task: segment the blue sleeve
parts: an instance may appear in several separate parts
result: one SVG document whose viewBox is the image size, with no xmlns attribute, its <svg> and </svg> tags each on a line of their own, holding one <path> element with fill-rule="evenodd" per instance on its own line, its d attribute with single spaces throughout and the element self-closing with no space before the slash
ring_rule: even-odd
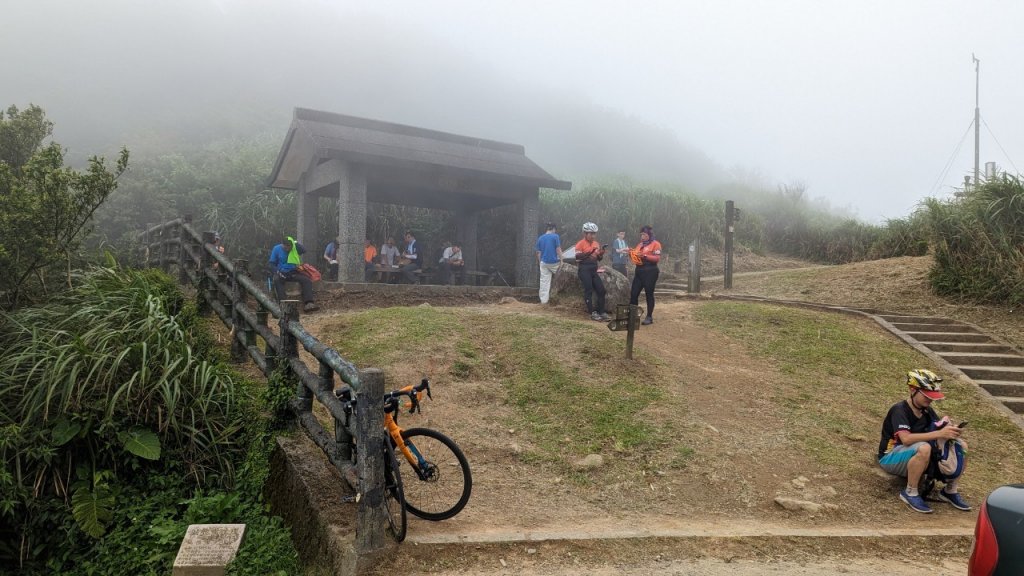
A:
<svg viewBox="0 0 1024 576">
<path fill-rule="evenodd" d="M 306 250 L 302 244 L 298 242 L 296 242 L 297 251 L 299 255 L 305 254 Z"/>
<path fill-rule="evenodd" d="M 541 237 L 539 237 L 536 242 L 535 245 L 535 250 L 539 252 L 543 251 L 542 250 L 541 243 Z"/>
</svg>

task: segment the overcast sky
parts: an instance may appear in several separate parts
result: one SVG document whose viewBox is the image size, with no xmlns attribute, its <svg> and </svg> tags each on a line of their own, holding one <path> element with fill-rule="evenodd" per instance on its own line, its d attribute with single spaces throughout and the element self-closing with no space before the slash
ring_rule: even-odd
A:
<svg viewBox="0 0 1024 576">
<path fill-rule="evenodd" d="M 811 197 L 823 197 L 836 207 L 850 207 L 869 222 L 907 215 L 923 197 L 948 195 L 973 168 L 973 131 L 966 135 L 975 108 L 973 52 L 981 59 L 982 158 L 1013 172 L 1024 163 L 1024 76 L 1019 58 L 1024 54 L 1024 3 L 1008 1 L 756 1 L 434 0 L 423 1 L 253 0 L 4 0 L 0 13 L 5 73 L 0 78 L 0 104 L 42 104 L 60 128 L 83 130 L 104 113 L 153 101 L 150 116 L 197 113 L 186 102 L 209 109 L 252 110 L 252 116 L 267 116 L 255 95 L 264 94 L 274 103 L 273 121 L 286 125 L 292 106 L 307 106 L 526 144 L 529 155 L 553 172 L 571 176 L 603 164 L 620 173 L 616 158 L 631 156 L 627 166 L 655 177 L 677 177 L 698 189 L 734 173 L 755 174 L 766 184 L 803 182 Z M 654 146 L 632 129 L 631 122 L 656 135 Z M 595 161 L 588 165 L 569 161 L 572 152 Z M 621 132 L 605 131 L 592 124 L 620 124 Z M 678 173 L 662 168 L 675 162 Z"/>
</svg>

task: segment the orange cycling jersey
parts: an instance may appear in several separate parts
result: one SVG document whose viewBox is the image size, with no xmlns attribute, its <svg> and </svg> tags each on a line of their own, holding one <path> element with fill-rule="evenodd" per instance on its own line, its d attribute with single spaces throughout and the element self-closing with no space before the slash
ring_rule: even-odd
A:
<svg viewBox="0 0 1024 576">
<path fill-rule="evenodd" d="M 595 262 L 603 256 L 603 252 L 600 248 L 600 244 L 596 241 L 588 241 L 584 238 L 579 241 L 575 246 L 575 251 L 577 255 L 577 259 L 581 262 Z M 581 258 L 580 255 L 587 255 Z"/>
<path fill-rule="evenodd" d="M 639 260 L 638 266 L 649 265 L 655 265 L 659 262 L 662 249 L 660 242 L 655 240 L 645 245 L 641 242 L 633 250 L 637 257 L 634 261 Z"/>
<path fill-rule="evenodd" d="M 374 245 L 364 247 L 364 258 L 365 262 L 370 263 L 375 259 L 377 255 L 377 251 Z"/>
</svg>

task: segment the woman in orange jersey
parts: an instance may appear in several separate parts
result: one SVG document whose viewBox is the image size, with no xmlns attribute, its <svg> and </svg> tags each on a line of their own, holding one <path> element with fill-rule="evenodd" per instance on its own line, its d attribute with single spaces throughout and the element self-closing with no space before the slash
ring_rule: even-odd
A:
<svg viewBox="0 0 1024 576">
<path fill-rule="evenodd" d="M 596 240 L 597 225 L 591 222 L 586 222 L 582 228 L 584 236 L 575 246 L 575 251 L 579 277 L 584 291 L 584 300 L 591 319 L 597 321 L 607 321 L 611 318 L 605 313 L 605 298 L 606 290 L 597 272 L 599 262 L 603 257 L 607 245 L 601 247 Z M 597 296 L 596 303 L 592 302 L 592 297 L 595 292 Z"/>
<path fill-rule="evenodd" d="M 660 259 L 662 248 L 660 243 L 655 239 L 652 227 L 648 225 L 641 228 L 640 241 L 635 248 L 630 251 L 630 258 L 636 266 L 631 289 L 630 304 L 637 305 L 640 292 L 645 291 L 647 310 L 647 314 L 641 324 L 648 325 L 653 324 L 653 312 L 655 305 L 655 287 L 659 274 L 658 263 Z"/>
</svg>

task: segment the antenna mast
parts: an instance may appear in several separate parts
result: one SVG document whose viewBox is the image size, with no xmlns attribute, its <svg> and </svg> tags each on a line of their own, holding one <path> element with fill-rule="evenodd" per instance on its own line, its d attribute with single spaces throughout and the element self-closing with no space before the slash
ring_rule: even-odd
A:
<svg viewBox="0 0 1024 576">
<path fill-rule="evenodd" d="M 976 71 L 976 103 L 974 123 L 975 131 L 974 166 L 974 185 L 976 188 L 979 184 L 980 144 L 980 113 L 979 92 L 980 70 L 980 61 L 972 52 L 972 59 L 975 65 Z"/>
</svg>

